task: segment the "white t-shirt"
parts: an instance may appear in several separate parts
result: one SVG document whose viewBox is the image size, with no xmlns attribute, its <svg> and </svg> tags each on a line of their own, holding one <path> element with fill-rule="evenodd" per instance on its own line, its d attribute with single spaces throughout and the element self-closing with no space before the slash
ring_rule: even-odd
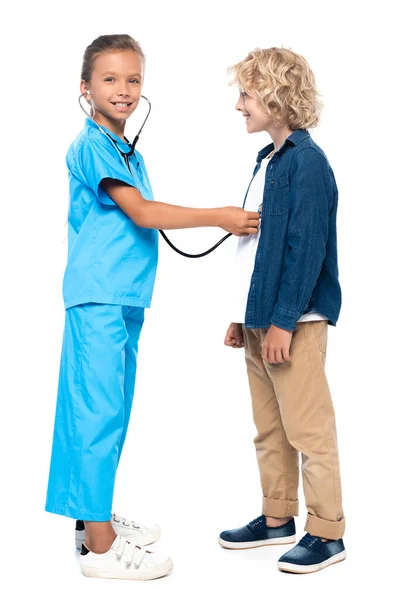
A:
<svg viewBox="0 0 400 600">
<path fill-rule="evenodd" d="M 247 304 L 248 296 L 260 234 L 260 228 L 257 233 L 258 234 L 241 237 L 239 239 L 233 267 L 232 279 L 233 287 L 231 313 L 231 322 L 244 323 Z M 251 184 L 246 199 L 245 210 L 257 212 L 262 203 L 264 191 L 266 170 L 270 157 L 266 157 L 261 163 L 260 167 Z M 315 312 L 310 312 L 303 315 L 298 322 L 305 321 L 310 321 L 325 320 L 325 317 Z"/>
</svg>

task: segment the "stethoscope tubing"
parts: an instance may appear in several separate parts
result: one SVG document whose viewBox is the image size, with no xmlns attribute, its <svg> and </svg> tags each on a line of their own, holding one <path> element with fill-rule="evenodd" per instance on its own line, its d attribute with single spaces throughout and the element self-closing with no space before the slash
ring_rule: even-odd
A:
<svg viewBox="0 0 400 600">
<path fill-rule="evenodd" d="M 146 123 L 151 111 L 151 104 L 146 96 L 141 95 L 147 102 L 149 106 L 149 109 L 140 129 L 137 134 L 132 143 L 131 143 L 125 138 L 126 142 L 130 148 L 129 152 L 126 153 L 121 150 L 116 142 L 93 118 L 85 109 L 82 104 L 81 99 L 86 94 L 81 94 L 78 99 L 79 105 L 85 114 L 98 128 L 101 132 L 107 136 L 116 148 L 119 153 L 123 158 L 128 169 L 130 172 L 129 157 L 134 154 L 136 145 L 140 135 Z M 159 230 L 159 232 L 168 245 L 176 252 L 182 256 L 188 258 L 201 258 L 211 253 L 215 250 L 226 240 L 233 234 L 229 233 L 223 237 L 211 248 L 203 252 L 196 254 L 187 253 L 177 248 L 169 239 L 163 230 Z"/>
</svg>

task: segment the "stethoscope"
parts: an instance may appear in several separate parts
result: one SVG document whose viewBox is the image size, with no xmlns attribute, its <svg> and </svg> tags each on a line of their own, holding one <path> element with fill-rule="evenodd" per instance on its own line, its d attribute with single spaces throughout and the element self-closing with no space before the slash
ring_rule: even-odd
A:
<svg viewBox="0 0 400 600">
<path fill-rule="evenodd" d="M 147 97 L 140 95 L 148 104 L 148 111 L 140 129 L 131 144 L 125 136 L 123 137 L 130 149 L 128 152 L 123 152 L 110 134 L 101 127 L 85 109 L 82 104 L 81 99 L 87 95 L 84 93 L 79 96 L 78 101 L 81 108 L 87 117 L 97 126 L 100 131 L 110 139 L 123 159 L 131 175 L 131 171 L 129 161 L 129 157 L 133 155 L 135 151 L 135 147 L 138 141 L 140 135 L 146 123 L 151 111 L 151 104 Z M 227 234 L 216 243 L 213 247 L 206 251 L 198 254 L 190 254 L 180 250 L 170 241 L 163 230 L 159 230 L 160 233 L 169 246 L 176 252 L 181 255 L 188 258 L 201 258 L 211 253 L 223 243 L 227 239 L 233 234 L 230 233 Z"/>
</svg>

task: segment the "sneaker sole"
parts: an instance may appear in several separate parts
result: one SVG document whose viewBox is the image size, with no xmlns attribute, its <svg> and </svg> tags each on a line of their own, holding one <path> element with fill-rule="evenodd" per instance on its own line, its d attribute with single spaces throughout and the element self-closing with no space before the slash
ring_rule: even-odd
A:
<svg viewBox="0 0 400 600">
<path fill-rule="evenodd" d="M 312 565 L 299 565 L 283 562 L 278 562 L 278 566 L 279 570 L 287 572 L 294 573 L 303 574 L 316 572 L 321 570 L 327 567 L 340 562 L 346 559 L 346 552 L 345 550 L 336 555 L 321 563 L 316 564 Z"/>
<path fill-rule="evenodd" d="M 85 539 L 85 530 L 81 531 L 75 530 L 75 546 L 77 550 L 81 551 L 82 545 L 84 543 Z M 140 545 L 146 546 L 156 542 L 160 539 L 161 535 L 160 531 L 157 536 L 158 537 L 156 537 L 150 541 L 145 543 L 139 538 L 135 541 Z"/>
<path fill-rule="evenodd" d="M 272 538 L 268 540 L 262 540 L 251 542 L 231 542 L 224 540 L 220 537 L 218 539 L 219 544 L 224 548 L 229 549 L 248 549 L 265 546 L 278 545 L 292 544 L 296 542 L 296 535 L 284 537 L 278 538 Z"/>
<path fill-rule="evenodd" d="M 129 580 L 151 580 L 163 577 L 170 574 L 173 569 L 173 561 L 170 559 L 147 571 L 140 570 L 128 572 L 127 570 L 113 571 L 102 570 L 95 567 L 87 566 L 81 564 L 81 571 L 84 576 L 92 578 L 120 579 Z"/>
</svg>

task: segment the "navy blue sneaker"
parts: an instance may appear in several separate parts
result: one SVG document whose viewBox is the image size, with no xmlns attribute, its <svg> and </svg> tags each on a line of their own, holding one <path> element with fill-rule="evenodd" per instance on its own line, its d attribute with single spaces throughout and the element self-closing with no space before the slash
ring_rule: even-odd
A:
<svg viewBox="0 0 400 600">
<path fill-rule="evenodd" d="M 342 539 L 323 542 L 321 537 L 312 536 L 307 533 L 298 543 L 295 547 L 290 550 L 279 559 L 278 566 L 279 570 L 295 573 L 311 573 L 322 569 L 338 562 L 343 561 L 346 557 L 346 551 Z"/>
<path fill-rule="evenodd" d="M 266 517 L 263 515 L 252 521 L 247 525 L 240 528 L 224 531 L 220 535 L 218 540 L 221 546 L 228 549 L 246 549 L 269 545 L 275 545 L 295 543 L 296 539 L 295 523 L 293 518 L 284 525 L 277 527 L 270 527 L 266 525 Z"/>
</svg>

